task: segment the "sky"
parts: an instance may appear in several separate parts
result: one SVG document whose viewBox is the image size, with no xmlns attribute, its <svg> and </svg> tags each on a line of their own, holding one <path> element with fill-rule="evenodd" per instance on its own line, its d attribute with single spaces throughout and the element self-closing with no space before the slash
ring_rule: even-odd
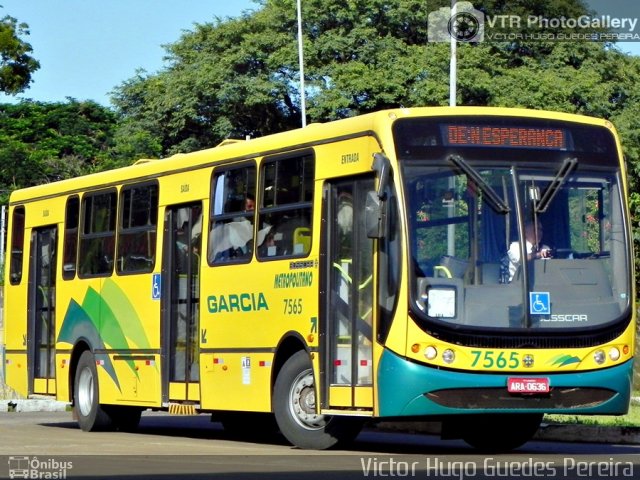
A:
<svg viewBox="0 0 640 480">
<path fill-rule="evenodd" d="M 35 72 L 30 88 L 15 97 L 0 94 L 0 103 L 14 102 L 21 98 L 50 102 L 65 102 L 69 96 L 78 100 L 93 100 L 108 107 L 110 91 L 135 75 L 139 68 L 151 73 L 162 69 L 166 52 L 162 45 L 176 42 L 185 30 L 193 30 L 194 24 L 210 22 L 217 16 L 222 18 L 237 16 L 244 11 L 259 8 L 252 0 L 0 0 L 0 18 L 8 15 L 28 24 L 30 35 L 23 37 L 33 48 L 32 56 L 40 62 L 40 69 Z"/>
<path fill-rule="evenodd" d="M 0 93 L 0 103 L 15 102 L 22 98 L 48 102 L 64 102 L 70 97 L 79 100 L 93 100 L 106 106 L 110 105 L 110 91 L 134 76 L 140 68 L 152 74 L 163 68 L 165 52 L 164 45 L 178 41 L 184 31 L 193 30 L 194 24 L 212 21 L 217 16 L 223 18 L 237 16 L 245 11 L 259 8 L 252 0 L 0 0 L 0 18 L 8 14 L 29 25 L 30 35 L 24 38 L 33 48 L 32 54 L 41 64 L 40 70 L 36 71 L 30 88 L 18 96 L 7 96 Z M 587 0 L 595 6 L 606 9 L 638 10 L 639 0 Z M 640 42 L 621 45 L 623 51 L 640 55 Z"/>
</svg>

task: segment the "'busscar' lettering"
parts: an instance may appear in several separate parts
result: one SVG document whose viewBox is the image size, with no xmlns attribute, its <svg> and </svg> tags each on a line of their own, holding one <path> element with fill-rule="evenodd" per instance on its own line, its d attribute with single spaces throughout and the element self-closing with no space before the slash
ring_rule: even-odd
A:
<svg viewBox="0 0 640 480">
<path fill-rule="evenodd" d="M 541 318 L 540 321 L 549 322 L 588 322 L 588 315 L 584 314 L 555 314 L 547 318 Z"/>
</svg>

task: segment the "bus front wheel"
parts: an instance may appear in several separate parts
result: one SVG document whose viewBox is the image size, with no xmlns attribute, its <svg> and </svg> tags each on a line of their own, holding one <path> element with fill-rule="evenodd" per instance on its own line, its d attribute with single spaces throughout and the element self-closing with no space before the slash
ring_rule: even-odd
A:
<svg viewBox="0 0 640 480">
<path fill-rule="evenodd" d="M 287 440 L 297 447 L 305 449 L 326 449 L 350 442 L 356 437 L 362 427 L 363 421 L 358 418 L 320 415 L 316 413 L 316 405 L 315 384 L 311 365 L 307 352 L 299 351 L 289 358 L 283 366 L 276 379 L 273 400 L 275 417 L 281 432 Z"/>
<path fill-rule="evenodd" d="M 99 392 L 98 379 L 95 359 L 93 355 L 90 351 L 84 351 L 79 359 L 75 375 L 74 392 L 74 407 L 80 428 L 84 431 L 92 431 L 104 429 L 111 426 L 111 418 L 99 403 Z"/>
</svg>

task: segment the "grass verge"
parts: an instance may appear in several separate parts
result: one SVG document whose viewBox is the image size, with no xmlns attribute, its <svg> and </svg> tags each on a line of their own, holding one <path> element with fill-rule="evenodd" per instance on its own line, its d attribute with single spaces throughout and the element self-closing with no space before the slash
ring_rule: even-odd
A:
<svg viewBox="0 0 640 480">
<path fill-rule="evenodd" d="M 636 401 L 632 401 L 629 411 L 626 415 L 618 416 L 592 415 L 569 415 L 551 414 L 545 415 L 544 421 L 548 423 L 557 424 L 572 424 L 593 425 L 606 426 L 629 427 L 640 427 L 640 403 Z M 640 392 L 634 392 L 634 398 L 640 397 Z"/>
</svg>

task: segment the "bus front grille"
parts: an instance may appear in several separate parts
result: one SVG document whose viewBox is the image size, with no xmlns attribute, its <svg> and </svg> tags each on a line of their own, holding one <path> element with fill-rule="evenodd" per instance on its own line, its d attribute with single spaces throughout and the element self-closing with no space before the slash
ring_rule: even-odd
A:
<svg viewBox="0 0 640 480">
<path fill-rule="evenodd" d="M 426 398 L 442 406 L 461 409 L 571 409 L 596 407 L 612 398 L 617 392 L 603 388 L 564 387 L 555 387 L 549 393 L 541 394 L 509 394 L 505 388 L 486 388 L 452 389 L 440 390 L 423 394 Z"/>
</svg>

